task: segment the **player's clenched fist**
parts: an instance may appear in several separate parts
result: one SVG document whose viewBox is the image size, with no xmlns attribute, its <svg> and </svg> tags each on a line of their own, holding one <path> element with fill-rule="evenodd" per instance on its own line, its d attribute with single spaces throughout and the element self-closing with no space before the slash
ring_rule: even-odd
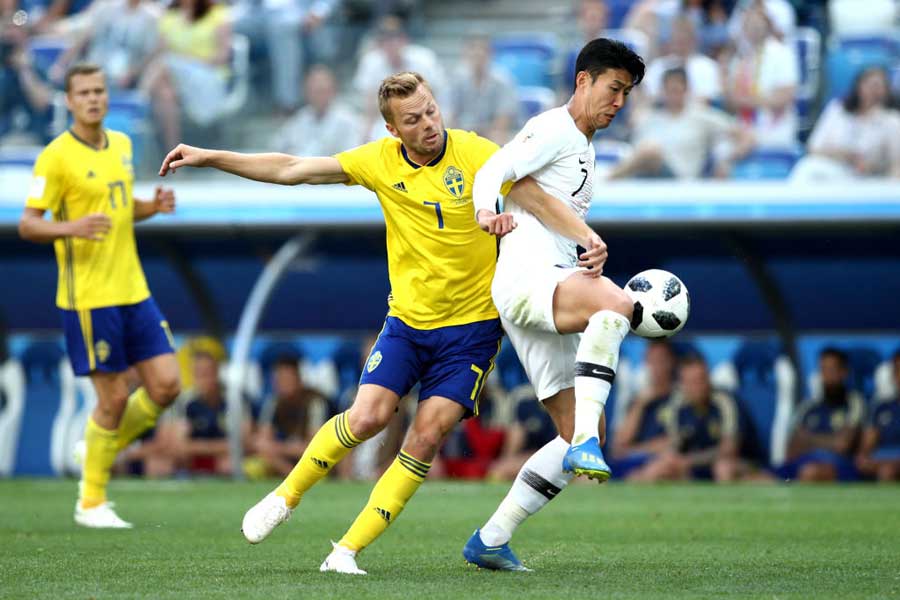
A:
<svg viewBox="0 0 900 600">
<path fill-rule="evenodd" d="M 173 190 L 169 188 L 164 188 L 160 186 L 156 186 L 154 194 L 153 203 L 157 213 L 162 213 L 169 214 L 175 212 L 175 196 Z"/>
<path fill-rule="evenodd" d="M 203 149 L 184 144 L 180 144 L 169 152 L 163 161 L 159 171 L 159 176 L 165 176 L 170 170 L 174 172 L 179 168 L 183 166 L 201 167 L 205 166 L 207 159 L 207 151 Z"/>
<path fill-rule="evenodd" d="M 478 210 L 477 219 L 479 226 L 482 230 L 490 234 L 498 237 L 502 237 L 515 229 L 517 225 L 512 214 L 506 213 L 497 214 L 488 210 Z"/>
<path fill-rule="evenodd" d="M 71 223 L 72 230 L 71 236 L 96 241 L 101 241 L 103 237 L 111 228 L 111 221 L 109 217 L 102 213 L 94 213 L 85 216 Z"/>
</svg>

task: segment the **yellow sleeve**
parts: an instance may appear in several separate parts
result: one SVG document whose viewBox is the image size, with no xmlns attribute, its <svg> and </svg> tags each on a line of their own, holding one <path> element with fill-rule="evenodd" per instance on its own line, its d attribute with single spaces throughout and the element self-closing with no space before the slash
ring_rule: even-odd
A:
<svg viewBox="0 0 900 600">
<path fill-rule="evenodd" d="M 477 172 L 484 164 L 500 147 L 494 142 L 478 135 L 470 131 L 471 138 L 470 145 L 467 149 L 471 154 L 473 161 L 473 172 Z M 503 196 L 507 195 L 509 191 L 515 183 L 514 181 L 508 181 L 503 183 L 500 192 Z"/>
<path fill-rule="evenodd" d="M 386 137 L 334 155 L 349 179 L 344 185 L 360 185 L 374 192 L 376 178 L 374 170 L 383 164 L 380 157 Z"/>
<path fill-rule="evenodd" d="M 65 174 L 62 169 L 58 154 L 49 146 L 39 155 L 34 168 L 33 177 L 25 204 L 28 207 L 56 212 L 63 194 L 65 182 Z"/>
</svg>

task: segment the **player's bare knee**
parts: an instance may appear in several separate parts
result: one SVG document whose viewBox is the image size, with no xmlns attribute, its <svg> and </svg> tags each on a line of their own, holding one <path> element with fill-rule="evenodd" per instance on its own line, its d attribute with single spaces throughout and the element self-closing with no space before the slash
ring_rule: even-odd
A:
<svg viewBox="0 0 900 600">
<path fill-rule="evenodd" d="M 427 426 L 415 426 L 410 430 L 404 445 L 404 450 L 409 454 L 418 460 L 425 462 L 431 462 L 443 441 L 445 434 L 437 425 L 431 425 Z"/>
<path fill-rule="evenodd" d="M 159 378 L 151 384 L 148 385 L 148 393 L 154 402 L 163 407 L 169 406 L 178 396 L 181 392 L 181 384 L 180 379 L 177 374 L 172 375 Z"/>
<path fill-rule="evenodd" d="M 387 410 L 387 408 L 379 405 L 369 410 L 360 410 L 355 404 L 350 410 L 348 417 L 348 424 L 352 434 L 359 439 L 367 439 L 372 437 L 385 428 L 390 421 L 393 415 L 393 410 Z"/>
</svg>

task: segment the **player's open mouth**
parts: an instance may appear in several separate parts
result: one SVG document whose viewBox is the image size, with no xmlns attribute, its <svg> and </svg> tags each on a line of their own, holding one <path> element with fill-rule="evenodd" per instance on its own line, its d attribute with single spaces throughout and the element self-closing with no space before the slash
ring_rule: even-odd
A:
<svg viewBox="0 0 900 600">
<path fill-rule="evenodd" d="M 440 137 L 438 133 L 435 133 L 430 135 L 425 138 L 425 141 L 430 143 L 433 142 L 437 141 L 439 137 Z"/>
</svg>

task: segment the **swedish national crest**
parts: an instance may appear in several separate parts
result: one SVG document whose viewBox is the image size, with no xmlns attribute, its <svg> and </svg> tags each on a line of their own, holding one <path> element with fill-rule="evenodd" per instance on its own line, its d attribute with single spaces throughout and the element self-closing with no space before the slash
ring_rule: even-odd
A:
<svg viewBox="0 0 900 600">
<path fill-rule="evenodd" d="M 447 167 L 443 176 L 443 181 L 446 188 L 456 199 L 460 199 L 462 197 L 465 190 L 465 181 L 462 171 L 453 165 Z"/>
</svg>

